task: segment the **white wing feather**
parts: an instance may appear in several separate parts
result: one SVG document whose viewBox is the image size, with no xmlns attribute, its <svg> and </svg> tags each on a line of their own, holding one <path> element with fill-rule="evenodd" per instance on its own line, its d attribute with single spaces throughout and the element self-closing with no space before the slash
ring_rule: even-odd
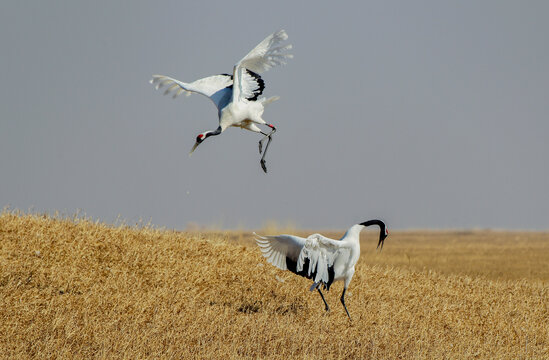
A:
<svg viewBox="0 0 549 360">
<path fill-rule="evenodd" d="M 172 93 L 174 98 L 175 98 L 184 92 L 188 97 L 193 92 L 201 94 L 210 98 L 219 109 L 223 108 L 228 103 L 232 97 L 232 88 L 229 87 L 234 83 L 229 75 L 216 75 L 200 79 L 190 83 L 185 83 L 167 76 L 161 75 L 153 75 L 153 77 L 149 82 L 154 85 L 157 90 L 165 86 L 168 86 L 164 94 L 165 95 Z"/>
<path fill-rule="evenodd" d="M 283 29 L 270 35 L 261 42 L 234 66 L 233 71 L 234 84 L 233 95 L 233 101 L 238 101 L 246 97 L 247 91 L 257 85 L 249 82 L 255 80 L 247 75 L 245 69 L 248 69 L 258 74 L 268 70 L 275 66 L 285 64 L 287 59 L 293 58 L 293 55 L 284 52 L 291 49 L 292 45 L 280 46 L 275 46 L 280 42 L 285 40 L 289 37 Z"/>
<path fill-rule="evenodd" d="M 314 282 L 317 283 L 321 281 L 327 283 L 329 280 L 329 274 L 328 270 L 330 266 L 333 266 L 338 251 L 342 246 L 342 242 L 326 238 L 318 234 L 315 234 L 310 236 L 306 239 L 305 244 L 299 256 L 296 268 L 299 271 L 303 270 L 305 259 L 309 259 L 308 275 L 316 272 Z"/>
<path fill-rule="evenodd" d="M 329 283 L 329 267 L 333 266 L 335 260 L 340 249 L 346 246 L 340 241 L 330 239 L 317 234 L 311 235 L 307 239 L 291 235 L 265 236 L 260 236 L 254 233 L 257 237 L 255 240 L 267 261 L 282 270 L 287 270 L 286 256 L 296 262 L 296 272 L 302 272 L 306 259 L 309 259 L 308 274 L 316 273 L 314 280 L 315 283 L 322 282 Z"/>
<path fill-rule="evenodd" d="M 265 236 L 260 236 L 254 233 L 256 242 L 260 249 L 264 257 L 266 257 L 268 262 L 282 270 L 287 270 L 286 257 L 288 257 L 294 261 L 296 261 L 305 243 L 305 239 L 303 238 L 291 235 Z"/>
<path fill-rule="evenodd" d="M 284 52 L 291 49 L 291 45 L 276 47 L 277 44 L 288 39 L 288 36 L 284 30 L 281 30 L 268 36 L 234 66 L 241 66 L 259 74 L 275 66 L 285 64 L 287 59 L 293 58 L 293 55 L 285 53 Z"/>
<path fill-rule="evenodd" d="M 239 83 L 241 92 L 240 97 L 247 99 L 253 98 L 257 98 L 257 96 L 261 94 L 264 88 L 264 82 L 261 78 L 257 79 L 246 71 L 243 70 L 241 80 Z"/>
</svg>

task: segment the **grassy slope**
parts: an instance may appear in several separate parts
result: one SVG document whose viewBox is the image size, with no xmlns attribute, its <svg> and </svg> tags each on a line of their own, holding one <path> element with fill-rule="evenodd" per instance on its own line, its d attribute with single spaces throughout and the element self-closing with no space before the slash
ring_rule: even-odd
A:
<svg viewBox="0 0 549 360">
<path fill-rule="evenodd" d="M 531 268 L 526 269 L 522 278 L 487 272 L 488 276 L 468 276 L 441 263 L 431 267 L 427 259 L 440 256 L 440 247 L 425 244 L 425 233 L 407 240 L 419 244 L 403 257 L 390 246 L 404 240 L 410 233 L 392 234 L 387 240 L 382 257 L 373 256 L 374 241 L 370 232 L 362 235 L 367 239 L 346 301 L 354 322 L 349 322 L 338 300 L 343 285 L 336 283 L 326 297 L 333 311 L 325 314 L 319 295 L 307 292 L 309 281 L 278 270 L 267 264 L 249 241 L 233 241 L 228 234 L 189 234 L 149 229 L 115 228 L 81 219 L 72 220 L 4 213 L 0 217 L 0 357 L 121 358 L 233 358 L 237 357 L 286 358 L 549 358 L 549 288 L 543 272 L 532 274 Z M 547 234 L 521 236 L 542 236 L 531 241 L 533 251 L 514 251 L 507 263 L 527 261 L 540 251 L 549 252 Z M 425 265 L 419 263 L 421 248 L 425 251 Z M 472 251 L 458 242 L 451 246 Z M 445 243 L 460 239 L 455 233 Z M 484 264 L 475 273 L 483 274 Z M 435 273 L 421 268 L 436 268 Z M 510 248 L 515 242 L 504 242 Z"/>
</svg>

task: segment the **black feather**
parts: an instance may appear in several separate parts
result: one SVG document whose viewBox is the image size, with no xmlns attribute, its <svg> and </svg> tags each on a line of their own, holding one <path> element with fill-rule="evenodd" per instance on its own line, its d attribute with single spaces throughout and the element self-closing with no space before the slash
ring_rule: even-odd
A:
<svg viewBox="0 0 549 360">
<path fill-rule="evenodd" d="M 302 270 L 298 272 L 297 269 L 297 262 L 293 260 L 286 256 L 286 261 L 287 269 L 292 272 L 303 277 L 310 279 L 314 279 L 316 275 L 316 271 L 312 271 L 309 276 L 308 272 L 310 262 L 308 258 L 305 259 Z M 334 280 L 335 274 L 333 266 L 328 267 L 329 281 L 326 283 L 322 283 L 325 289 L 329 290 L 330 287 Z"/>
<path fill-rule="evenodd" d="M 253 101 L 257 100 L 258 96 L 260 96 L 265 88 L 265 84 L 263 79 L 260 76 L 260 75 L 250 70 L 246 69 L 246 72 L 251 76 L 252 76 L 257 84 L 257 88 L 252 91 L 253 95 L 253 96 L 247 98 L 247 100 Z"/>
<path fill-rule="evenodd" d="M 264 89 L 265 89 L 265 85 L 264 81 L 259 74 L 256 73 L 248 69 L 246 69 L 247 74 L 254 78 L 255 81 L 257 85 L 257 87 L 251 91 L 253 95 L 247 98 L 246 99 L 250 101 L 256 101 L 258 97 L 262 94 Z M 232 81 L 233 79 L 233 75 L 225 73 L 219 74 L 221 75 L 229 77 Z M 232 85 L 231 85 L 226 88 L 232 88 Z"/>
</svg>

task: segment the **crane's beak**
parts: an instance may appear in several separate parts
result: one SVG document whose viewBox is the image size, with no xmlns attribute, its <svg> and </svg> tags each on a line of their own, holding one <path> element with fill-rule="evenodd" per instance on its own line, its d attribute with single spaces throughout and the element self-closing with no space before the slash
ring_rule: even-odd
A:
<svg viewBox="0 0 549 360">
<path fill-rule="evenodd" d="M 385 237 L 380 237 L 376 250 L 377 249 L 379 248 L 380 252 L 382 250 L 384 243 Z"/>
<path fill-rule="evenodd" d="M 195 143 L 191 150 L 189 154 L 189 158 L 198 146 L 199 144 L 200 143 L 196 142 Z"/>
</svg>

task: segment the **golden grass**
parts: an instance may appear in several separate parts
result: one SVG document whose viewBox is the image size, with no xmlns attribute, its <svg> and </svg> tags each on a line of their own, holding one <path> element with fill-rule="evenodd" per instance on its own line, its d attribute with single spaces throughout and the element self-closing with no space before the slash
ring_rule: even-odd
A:
<svg viewBox="0 0 549 360">
<path fill-rule="evenodd" d="M 545 233 L 473 232 L 391 232 L 382 253 L 375 252 L 376 235 L 370 231 L 362 234 L 362 255 L 345 301 L 354 320 L 349 322 L 339 301 L 342 284 L 336 282 L 326 297 L 333 311 L 325 314 L 320 296 L 307 291 L 310 281 L 276 269 L 264 261 L 247 232 L 203 233 L 182 233 L 148 228 L 112 227 L 85 219 L 57 219 L 46 216 L 16 214 L 4 211 L 0 217 L 0 357 L 5 358 L 282 358 L 471 359 L 549 358 L 549 274 L 549 236 Z"/>
</svg>

